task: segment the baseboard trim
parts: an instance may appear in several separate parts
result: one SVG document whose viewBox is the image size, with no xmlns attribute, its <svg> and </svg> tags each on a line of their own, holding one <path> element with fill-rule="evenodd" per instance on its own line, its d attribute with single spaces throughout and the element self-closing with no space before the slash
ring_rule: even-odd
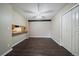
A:
<svg viewBox="0 0 79 59">
<path fill-rule="evenodd" d="M 33 36 L 30 36 L 31 39 L 31 37 L 34 38 L 50 38 L 52 37 L 47 37 L 37 36 L 39 37 L 35 36 L 37 37 Z"/>
<path fill-rule="evenodd" d="M 4 56 L 13 50 L 12 48 L 10 49 L 1 55 L 2 56 Z"/>
<path fill-rule="evenodd" d="M 62 44 L 58 42 L 54 39 L 54 41 L 61 46 L 62 46 Z M 52 39 L 53 41 L 53 38 L 51 38 Z"/>
<path fill-rule="evenodd" d="M 79 56 L 79 55 L 75 53 L 71 53 L 75 56 Z"/>
<path fill-rule="evenodd" d="M 25 40 L 27 39 L 22 39 L 24 40 L 21 40 L 11 46 L 12 47 L 13 47 Z"/>
</svg>

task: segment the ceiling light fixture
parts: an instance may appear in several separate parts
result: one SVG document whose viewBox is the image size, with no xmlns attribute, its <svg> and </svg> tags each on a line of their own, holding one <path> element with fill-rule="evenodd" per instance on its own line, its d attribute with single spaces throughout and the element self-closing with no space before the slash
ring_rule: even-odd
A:
<svg viewBox="0 0 79 59">
<path fill-rule="evenodd" d="M 35 17 L 37 18 L 38 19 L 42 18 L 43 17 L 39 15 Z"/>
<path fill-rule="evenodd" d="M 43 17 L 40 15 L 39 7 L 39 4 L 37 4 L 37 10 L 36 15 L 36 19 L 39 19 Z"/>
</svg>

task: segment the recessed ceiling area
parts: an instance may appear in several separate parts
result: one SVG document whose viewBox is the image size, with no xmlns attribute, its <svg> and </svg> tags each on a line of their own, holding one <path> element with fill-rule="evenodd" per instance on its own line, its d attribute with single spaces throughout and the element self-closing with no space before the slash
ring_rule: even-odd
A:
<svg viewBox="0 0 79 59">
<path fill-rule="evenodd" d="M 42 20 L 46 19 L 50 19 L 58 12 L 65 6 L 69 3 L 14 3 L 10 5 L 14 6 L 12 7 L 15 9 L 19 12 L 25 17 L 30 20 L 37 20 L 41 19 Z"/>
</svg>

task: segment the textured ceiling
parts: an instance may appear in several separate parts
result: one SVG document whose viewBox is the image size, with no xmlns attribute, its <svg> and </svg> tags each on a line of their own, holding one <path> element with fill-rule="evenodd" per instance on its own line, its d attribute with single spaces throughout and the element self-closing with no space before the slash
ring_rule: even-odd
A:
<svg viewBox="0 0 79 59">
<path fill-rule="evenodd" d="M 58 11 L 59 13 L 59 9 L 60 10 L 66 5 L 68 4 L 66 3 L 15 3 L 11 5 L 15 8 L 13 9 L 15 9 L 19 12 L 24 16 L 30 20 L 34 20 L 43 19 L 51 19 Z"/>
</svg>

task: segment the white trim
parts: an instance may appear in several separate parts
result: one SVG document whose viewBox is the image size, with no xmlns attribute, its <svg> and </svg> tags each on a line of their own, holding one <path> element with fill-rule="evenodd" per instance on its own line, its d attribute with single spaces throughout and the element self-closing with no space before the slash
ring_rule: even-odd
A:
<svg viewBox="0 0 79 59">
<path fill-rule="evenodd" d="M 56 38 L 55 40 L 52 36 L 51 39 L 55 41 L 55 42 L 61 46 L 62 46 L 61 42 L 59 41 L 58 43 L 56 40 Z"/>
<path fill-rule="evenodd" d="M 45 36 L 31 36 L 29 37 L 38 38 L 52 38 L 48 36 L 47 37 Z"/>
<path fill-rule="evenodd" d="M 22 39 L 24 40 L 21 40 L 11 46 L 12 47 L 16 46 L 16 45 L 25 40 L 27 39 Z"/>
<path fill-rule="evenodd" d="M 79 6 L 79 4 L 75 4 L 75 5 L 68 9 L 62 16 L 69 12 L 70 11 L 74 8 L 78 6 Z"/>
<path fill-rule="evenodd" d="M 13 50 L 12 48 L 10 49 L 1 55 L 2 56 L 4 56 Z"/>
<path fill-rule="evenodd" d="M 78 54 L 70 52 L 75 56 L 79 56 Z"/>
<path fill-rule="evenodd" d="M 56 41 L 56 39 L 50 38 L 53 40 L 58 44 L 61 46 L 62 46 L 61 43 Z"/>
</svg>

